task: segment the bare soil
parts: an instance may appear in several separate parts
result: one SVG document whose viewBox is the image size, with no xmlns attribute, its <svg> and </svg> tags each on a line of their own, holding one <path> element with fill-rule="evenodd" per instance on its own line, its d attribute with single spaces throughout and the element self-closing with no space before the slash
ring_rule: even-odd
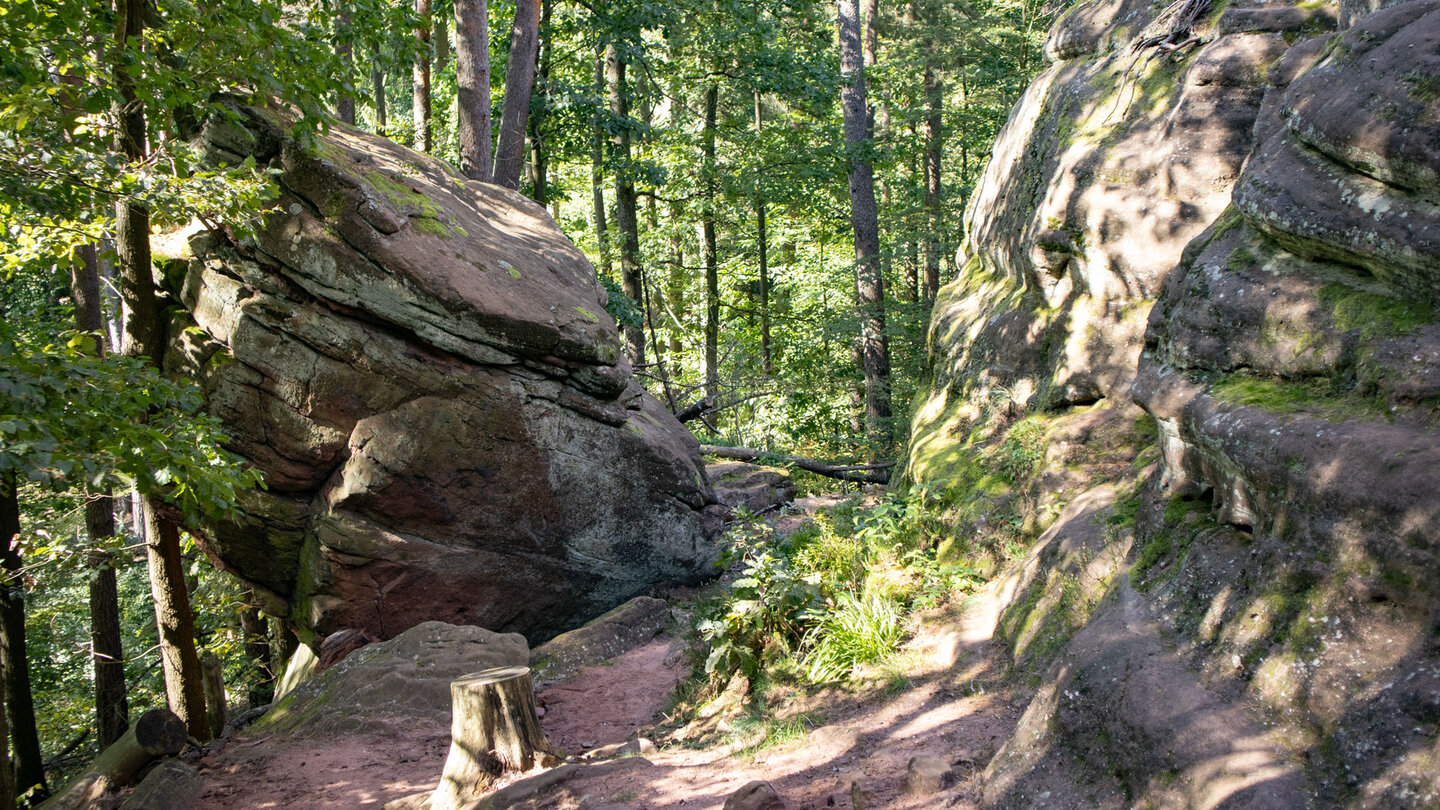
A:
<svg viewBox="0 0 1440 810">
<path fill-rule="evenodd" d="M 852 784 L 857 784 L 865 810 L 915 810 L 933 807 L 975 807 L 979 799 L 976 776 L 1016 723 L 1022 703 L 1004 689 L 1003 659 L 990 640 L 995 618 L 991 601 L 983 593 L 962 606 L 937 611 L 916 621 L 913 637 L 893 662 L 856 686 L 770 695 L 770 715 L 802 730 L 787 741 L 762 743 L 763 732 L 718 716 L 703 733 L 681 731 L 663 714 L 689 665 L 671 640 L 664 637 L 538 692 L 542 724 L 552 745 L 570 757 L 641 735 L 660 746 L 644 758 L 654 765 L 578 776 L 520 807 L 574 810 L 669 808 L 720 810 L 726 798 L 751 780 L 768 780 L 792 810 L 852 807 Z M 221 752 L 200 762 L 207 786 L 198 808 L 368 808 L 436 787 L 448 746 L 449 728 L 374 723 L 361 732 L 318 739 L 233 738 Z M 902 796 L 901 781 L 913 756 L 942 756 L 953 764 L 958 783 L 937 796 Z"/>
</svg>

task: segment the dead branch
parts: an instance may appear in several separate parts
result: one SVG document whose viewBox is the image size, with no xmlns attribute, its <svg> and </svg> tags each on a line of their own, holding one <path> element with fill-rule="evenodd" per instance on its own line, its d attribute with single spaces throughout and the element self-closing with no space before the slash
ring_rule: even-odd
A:
<svg viewBox="0 0 1440 810">
<path fill-rule="evenodd" d="M 824 476 L 841 480 L 859 483 L 887 484 L 890 476 L 888 470 L 895 466 L 896 461 L 867 465 L 835 465 L 814 459 L 779 453 L 771 453 L 751 448 L 701 445 L 701 453 L 718 457 L 757 462 L 775 461 Z"/>
</svg>

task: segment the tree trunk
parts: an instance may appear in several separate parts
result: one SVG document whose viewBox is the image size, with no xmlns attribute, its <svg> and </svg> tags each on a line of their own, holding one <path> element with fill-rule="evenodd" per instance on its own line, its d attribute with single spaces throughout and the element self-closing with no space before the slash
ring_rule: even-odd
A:
<svg viewBox="0 0 1440 810">
<path fill-rule="evenodd" d="M 248 695 L 251 707 L 262 706 L 273 701 L 275 672 L 272 667 L 270 653 L 271 649 L 268 622 L 259 608 L 245 605 L 240 612 L 240 621 L 245 655 L 251 666 L 260 678 L 259 683 L 252 687 Z"/>
<path fill-rule="evenodd" d="M 641 257 L 638 231 L 637 200 L 630 163 L 631 153 L 629 118 L 629 101 L 625 75 L 626 65 L 619 55 L 618 50 L 613 43 L 606 48 L 606 75 L 610 110 L 617 123 L 612 142 L 617 163 L 616 178 L 616 217 L 620 243 L 621 280 L 625 293 L 639 305 L 644 306 L 644 294 L 641 278 Z M 637 367 L 645 364 L 645 341 L 643 325 L 636 324 L 625 326 L 625 335 L 631 362 Z"/>
<path fill-rule="evenodd" d="M 185 724 L 176 716 L 165 709 L 153 709 L 144 713 L 116 742 L 105 748 L 85 772 L 75 778 L 52 798 L 41 805 L 41 810 L 77 810 L 94 806 L 93 801 L 109 792 L 129 785 L 144 767 L 157 758 L 177 755 L 183 748 L 187 739 Z"/>
<path fill-rule="evenodd" d="M 603 151 L 604 137 L 603 114 L 601 106 L 597 104 L 592 122 L 591 159 L 591 172 L 593 213 L 603 275 L 608 279 L 613 279 L 613 271 L 609 249 L 603 181 L 604 155 Z M 594 73 L 594 84 L 597 97 L 605 94 L 604 49 L 603 44 L 596 55 Z"/>
<path fill-rule="evenodd" d="M 15 777 L 10 752 L 10 731 L 6 711 L 0 710 L 0 810 L 15 810 L 16 804 Z M 8 682 L 9 674 L 4 664 L 4 657 L 0 655 L 0 683 Z M 8 507 L 2 493 L 0 493 L 0 513 L 4 513 Z M 9 519 L 9 515 L 0 514 L 0 525 Z M 18 525 L 18 503 L 14 511 L 14 522 Z M 0 534 L 7 530 L 0 527 Z"/>
<path fill-rule="evenodd" d="M 337 37 L 336 50 L 342 66 L 344 85 L 341 90 L 337 105 L 337 116 L 344 124 L 355 125 L 356 107 L 354 97 L 346 90 L 354 79 L 353 50 L 351 24 L 351 16 L 345 8 L 346 3 L 341 3 L 336 18 L 336 33 Z"/>
<path fill-rule="evenodd" d="M 447 69 L 450 50 L 450 37 L 446 17 L 442 14 L 436 14 L 433 19 L 433 31 L 432 40 L 434 59 L 432 74 L 437 75 L 442 73 Z"/>
<path fill-rule="evenodd" d="M 667 310 L 672 314 L 673 326 L 671 330 L 670 349 L 672 354 L 677 355 L 683 351 L 684 325 L 674 314 L 685 311 L 686 289 L 689 279 L 685 261 L 685 247 L 682 229 L 678 224 L 682 217 L 682 210 L 679 202 L 671 202 L 669 212 L 672 262 L 668 276 L 666 293 Z"/>
<path fill-rule="evenodd" d="M 492 132 L 489 64 L 489 41 L 487 0 L 455 0 L 455 43 L 458 111 L 457 124 L 460 169 L 467 178 L 488 182 L 492 174 Z"/>
<path fill-rule="evenodd" d="M 701 231 L 706 277 L 706 312 L 704 353 L 706 394 L 713 398 L 719 395 L 719 367 L 718 342 L 720 311 L 717 246 L 715 224 L 716 170 L 716 136 L 718 105 L 718 83 L 712 81 L 705 90 L 702 142 L 703 201 Z"/>
<path fill-rule="evenodd" d="M 85 518 L 90 547 L 87 558 L 90 566 L 89 605 L 91 621 L 91 657 L 95 680 L 95 700 L 98 738 L 102 749 L 121 737 L 128 727 L 128 699 L 125 681 L 123 643 L 121 630 L 117 580 L 113 555 L 102 546 L 116 534 L 115 503 L 109 488 L 100 493 L 92 493 L 85 502 Z M 101 294 L 99 259 L 94 244 L 82 247 L 72 268 L 72 291 L 78 330 L 97 335 L 90 351 L 98 357 L 105 353 L 105 327 Z"/>
<path fill-rule="evenodd" d="M 385 90 L 385 73 L 380 63 L 380 54 L 378 48 L 374 56 L 375 62 L 371 68 L 375 114 L 375 124 L 377 133 L 384 134 L 388 124 Z"/>
<path fill-rule="evenodd" d="M 162 502 L 157 495 L 142 498 L 152 592 L 154 599 L 167 692 L 172 707 L 199 740 L 208 738 L 198 659 L 194 646 L 193 623 L 180 560 L 178 528 L 159 513 Z M 164 350 L 163 329 L 156 302 L 150 255 L 148 209 L 142 204 L 123 201 L 117 204 L 116 249 L 124 313 L 123 354 L 147 359 L 159 369 Z M 116 65 L 116 84 L 124 103 L 118 138 L 122 153 L 130 160 L 141 160 L 145 154 L 145 120 L 123 61 Z M 128 3 L 116 41 L 122 46 L 142 33 L 142 2 Z"/>
<path fill-rule="evenodd" d="M 865 426 L 871 457 L 886 451 L 890 442 L 889 352 L 885 329 L 884 287 L 879 262 L 878 212 L 875 199 L 873 167 L 857 153 L 869 140 L 864 71 L 860 46 L 860 27 L 854 0 L 838 0 L 838 26 L 842 74 L 850 80 L 842 89 L 841 98 L 847 151 L 851 153 L 849 182 L 851 201 L 851 220 L 855 243 L 856 309 L 860 321 L 859 356 L 865 383 Z"/>
<path fill-rule="evenodd" d="M 13 742 L 13 789 L 6 796 L 11 797 L 39 786 L 39 797 L 48 796 L 32 696 L 25 631 L 25 608 L 23 579 L 20 573 L 21 559 L 17 545 L 20 530 L 17 477 L 12 471 L 0 476 L 0 538 L 4 543 L 0 558 L 4 570 L 0 596 L 0 667 L 5 672 L 4 697 L 9 716 L 9 728 Z"/>
<path fill-rule="evenodd" d="M 147 556 L 152 595 L 159 633 L 164 679 L 171 708 L 185 723 L 190 735 L 203 742 L 211 739 L 203 681 L 203 674 L 194 641 L 194 620 L 185 583 L 178 526 L 162 514 L 163 506 L 157 495 L 144 497 L 147 541 Z"/>
<path fill-rule="evenodd" d="M 548 169 L 544 138 L 544 126 L 548 108 L 548 98 L 553 50 L 551 23 L 554 0 L 540 0 L 542 7 L 540 26 L 541 51 L 539 74 L 534 92 L 539 94 L 538 102 L 533 104 L 529 124 L 531 157 L 529 162 L 532 198 L 543 207 L 547 204 Z"/>
<path fill-rule="evenodd" d="M 926 103 L 926 113 L 924 131 L 924 173 L 925 177 L 923 203 L 926 214 L 926 232 L 924 256 L 924 297 L 933 301 L 938 292 L 942 244 L 941 177 L 941 163 L 943 152 L 943 87 L 937 78 L 935 68 L 927 64 L 924 69 L 923 80 Z"/>
<path fill-rule="evenodd" d="M 415 146 L 419 151 L 428 152 L 433 150 L 431 106 L 431 0 L 414 0 L 414 10 L 420 21 L 416 31 L 417 48 L 412 70 L 412 118 L 415 135 Z"/>
<path fill-rule="evenodd" d="M 220 736 L 228 719 L 228 708 L 226 700 L 223 667 L 219 658 L 213 654 L 207 654 L 201 661 L 203 695 L 205 700 L 209 724 L 210 738 L 214 739 Z"/>
<path fill-rule="evenodd" d="M 299 648 L 299 639 L 287 621 L 277 617 L 273 619 L 274 629 L 273 635 L 274 645 L 272 649 L 271 670 L 277 679 L 284 673 L 290 659 Z"/>
<path fill-rule="evenodd" d="M 526 771 L 551 751 L 536 714 L 530 669 L 524 665 L 489 669 L 452 682 L 452 741 L 440 783 L 430 800 L 430 810 L 457 810 L 486 790 L 500 774 Z"/>
<path fill-rule="evenodd" d="M 509 188 L 518 189 L 524 166 L 525 133 L 530 114 L 530 103 L 535 75 L 540 19 L 538 0 L 517 0 L 515 17 L 511 32 L 510 49 L 506 72 L 506 86 L 494 165 L 494 183 Z"/>
<path fill-rule="evenodd" d="M 763 193 L 757 195 L 756 213 L 757 229 L 758 266 L 760 292 L 761 347 L 762 355 L 762 369 L 767 376 L 775 373 L 771 351 L 771 328 L 769 298 L 770 288 L 768 257 L 766 200 Z M 763 109 L 761 96 L 757 91 L 754 96 L 755 106 L 754 113 L 757 138 L 763 133 Z"/>
</svg>

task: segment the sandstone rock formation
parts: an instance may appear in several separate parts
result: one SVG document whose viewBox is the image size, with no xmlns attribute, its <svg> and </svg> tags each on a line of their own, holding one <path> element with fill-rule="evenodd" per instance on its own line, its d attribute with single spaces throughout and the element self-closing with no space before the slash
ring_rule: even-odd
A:
<svg viewBox="0 0 1440 810">
<path fill-rule="evenodd" d="M 1129 46 L 1156 12 L 1146 3 L 1091 0 L 1057 21 L 1046 50 L 1054 62 L 1013 113 L 967 216 L 965 269 L 938 301 L 932 333 L 936 381 L 919 408 L 906 477 L 927 484 L 961 481 L 978 489 L 975 528 L 1073 482 L 1077 469 L 1094 469 L 1105 485 L 1076 496 L 1006 580 L 998 633 L 1040 685 L 1019 727 L 986 770 L 985 806 L 1430 807 L 1440 799 L 1440 446 L 1435 430 L 1440 393 L 1440 213 L 1440 2 L 1221 5 L 1195 29 L 1202 44 L 1149 62 Z M 1075 404 L 1131 398 L 1153 416 L 1156 439 L 1132 452 L 1134 477 L 1114 476 L 1110 449 L 1058 448 L 1057 434 L 1086 415 Z M 976 456 L 1029 420 L 1048 426 L 1047 468 L 1018 493 L 974 471 Z M 1099 77 L 1138 79 L 1131 103 Z"/>
<path fill-rule="evenodd" d="M 793 501 L 796 493 L 796 488 L 786 469 L 734 461 L 722 461 L 707 464 L 707 474 L 714 487 L 717 499 L 732 510 L 742 507 L 752 513 L 758 514 Z"/>
<path fill-rule="evenodd" d="M 692 436 L 634 381 L 592 267 L 539 207 L 514 192 L 465 180 L 443 162 L 342 126 L 307 147 L 290 138 L 279 114 L 236 107 L 234 119 L 209 121 L 202 137 L 211 159 L 235 164 L 248 157 L 276 169 L 282 195 L 256 236 L 235 241 L 206 233 L 191 240 L 193 258 L 167 265 L 166 280 L 186 311 L 177 316 L 167 368 L 203 379 L 209 410 L 227 423 L 231 448 L 264 471 L 268 490 L 248 496 L 238 520 L 207 527 L 207 551 L 270 600 L 269 608 L 320 636 L 348 627 L 385 639 L 430 618 L 549 638 L 661 582 L 693 581 L 710 572 L 723 509 L 714 502 Z"/>
<path fill-rule="evenodd" d="M 459 626 L 433 621 L 416 625 L 392 639 L 361 648 L 331 668 L 298 686 L 257 722 L 256 729 L 269 734 L 325 739 L 354 732 L 381 733 L 387 728 L 412 730 L 418 726 L 433 727 L 443 733 L 449 726 L 451 715 L 450 681 L 493 667 L 526 665 L 530 653 L 521 635 L 494 633 L 475 626 Z"/>
</svg>

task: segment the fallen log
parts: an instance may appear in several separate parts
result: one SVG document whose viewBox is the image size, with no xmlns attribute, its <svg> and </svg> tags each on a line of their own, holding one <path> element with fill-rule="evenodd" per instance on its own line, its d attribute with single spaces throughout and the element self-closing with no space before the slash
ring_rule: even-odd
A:
<svg viewBox="0 0 1440 810">
<path fill-rule="evenodd" d="M 452 740 L 440 783 L 430 799 L 430 810 L 457 810 L 491 788 L 499 775 L 528 771 L 539 761 L 555 761 L 536 714 L 530 667 L 523 666 L 496 667 L 452 682 Z"/>
<path fill-rule="evenodd" d="M 40 805 L 41 810 L 75 810 L 88 806 L 107 793 L 129 785 L 143 768 L 156 758 L 176 755 L 182 750 L 187 740 L 186 727 L 178 716 L 166 709 L 153 709 L 146 712 L 114 743 L 101 752 L 88 769 L 55 795 Z"/>
<path fill-rule="evenodd" d="M 890 477 L 889 470 L 895 466 L 895 461 L 865 465 L 834 465 L 814 459 L 779 453 L 773 453 L 750 448 L 707 445 L 701 445 L 700 449 L 703 454 L 726 458 L 763 463 L 771 460 L 831 478 L 860 483 L 887 484 Z"/>
</svg>

